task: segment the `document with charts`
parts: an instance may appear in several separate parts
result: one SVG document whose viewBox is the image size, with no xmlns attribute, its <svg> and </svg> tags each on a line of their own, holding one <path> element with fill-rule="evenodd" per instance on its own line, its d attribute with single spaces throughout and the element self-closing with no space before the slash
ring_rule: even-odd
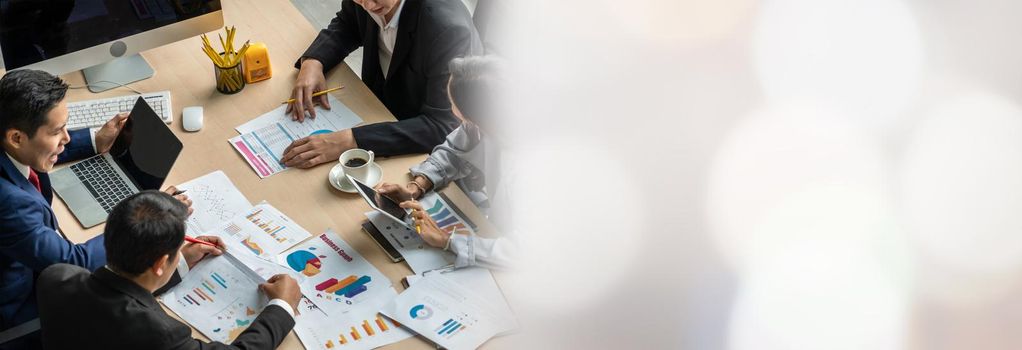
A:
<svg viewBox="0 0 1022 350">
<path fill-rule="evenodd" d="M 519 325 L 513 311 L 504 294 L 494 278 L 490 270 L 482 267 L 465 267 L 461 268 L 446 268 L 427 272 L 422 275 L 410 275 L 405 278 L 409 286 L 432 274 L 439 274 L 451 281 L 473 292 L 487 302 L 506 324 L 500 325 L 501 332 L 497 336 L 507 334 L 519 329 Z"/>
<path fill-rule="evenodd" d="M 287 169 L 282 163 L 281 159 L 286 148 L 294 141 L 301 138 L 318 134 L 324 134 L 353 127 L 361 123 L 362 119 L 349 109 L 345 105 L 328 94 L 332 110 L 326 110 L 321 107 L 316 106 L 317 118 L 307 118 L 302 122 L 294 121 L 286 112 L 286 105 L 281 106 L 236 128 L 241 135 L 229 139 L 229 143 L 234 147 L 262 179 Z"/>
<path fill-rule="evenodd" d="M 306 278 L 300 285 L 304 295 L 308 297 L 326 313 L 332 317 L 339 317 L 388 292 L 392 286 L 391 281 L 335 233 L 331 229 L 326 232 L 298 245 L 279 256 L 279 262 L 304 275 Z"/>
<path fill-rule="evenodd" d="M 345 314 L 335 317 L 328 315 L 307 299 L 303 299 L 299 314 L 296 318 L 296 323 L 294 330 L 306 349 L 311 350 L 317 349 L 328 350 L 338 349 L 367 350 L 400 341 L 415 335 L 378 312 L 381 307 L 395 297 L 397 293 L 392 287 L 387 291 Z"/>
<path fill-rule="evenodd" d="M 494 336 L 504 331 L 509 322 L 501 317 L 490 302 L 467 288 L 439 274 L 429 274 L 410 286 L 396 298 L 393 299 L 381 309 L 381 313 L 443 347 L 452 350 L 475 349 Z"/>
<path fill-rule="evenodd" d="M 218 228 L 208 233 L 219 237 L 225 241 L 229 250 L 247 252 L 267 260 L 275 260 L 278 254 L 306 239 L 312 235 L 284 214 L 268 203 L 263 202 L 220 224 Z"/>
<path fill-rule="evenodd" d="M 164 305 L 213 341 L 230 342 L 243 332 L 266 306 L 268 299 L 257 287 L 265 281 L 229 254 L 219 256 L 207 258 L 199 263 L 185 275 L 180 283 L 160 297 Z"/>
<path fill-rule="evenodd" d="M 229 220 L 241 213 L 249 210 L 253 206 L 248 200 L 234 185 L 223 171 L 215 171 L 176 186 L 180 190 L 184 190 L 192 203 L 193 212 L 186 221 L 189 234 L 193 236 L 201 235 L 213 230 L 221 223 Z"/>
</svg>

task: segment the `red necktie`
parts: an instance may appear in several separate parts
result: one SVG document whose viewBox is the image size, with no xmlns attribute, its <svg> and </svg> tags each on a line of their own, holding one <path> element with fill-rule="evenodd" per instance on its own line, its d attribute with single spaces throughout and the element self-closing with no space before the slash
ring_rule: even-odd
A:
<svg viewBox="0 0 1022 350">
<path fill-rule="evenodd" d="M 37 190 L 41 193 L 41 186 L 39 178 L 35 171 L 30 168 L 29 169 L 29 174 L 28 179 L 30 183 L 34 185 Z"/>
</svg>

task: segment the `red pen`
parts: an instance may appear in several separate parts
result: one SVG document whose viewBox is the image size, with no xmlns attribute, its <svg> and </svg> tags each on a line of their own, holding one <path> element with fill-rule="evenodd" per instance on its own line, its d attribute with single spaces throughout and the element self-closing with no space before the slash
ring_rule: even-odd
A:
<svg viewBox="0 0 1022 350">
<path fill-rule="evenodd" d="M 207 245 L 216 248 L 220 249 L 221 248 L 214 244 L 209 242 L 196 239 L 186 235 L 185 240 L 191 243 L 194 243 Z"/>
</svg>

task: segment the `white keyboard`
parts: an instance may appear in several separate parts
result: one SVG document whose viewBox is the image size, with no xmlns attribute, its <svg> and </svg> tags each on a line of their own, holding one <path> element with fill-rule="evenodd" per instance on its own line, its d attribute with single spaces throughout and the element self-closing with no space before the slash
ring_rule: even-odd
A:
<svg viewBox="0 0 1022 350">
<path fill-rule="evenodd" d="M 123 112 L 130 112 L 140 94 L 68 103 L 69 115 L 67 125 L 68 130 L 96 127 L 100 127 L 117 114 Z M 170 91 L 160 91 L 141 95 L 166 124 L 170 124 L 173 120 Z"/>
</svg>

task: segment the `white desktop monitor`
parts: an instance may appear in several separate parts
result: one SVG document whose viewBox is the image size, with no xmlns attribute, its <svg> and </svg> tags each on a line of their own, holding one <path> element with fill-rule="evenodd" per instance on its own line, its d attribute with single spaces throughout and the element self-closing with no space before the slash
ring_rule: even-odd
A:
<svg viewBox="0 0 1022 350">
<path fill-rule="evenodd" d="M 22 68 L 43 70 L 56 75 L 82 70 L 91 91 L 98 92 L 151 77 L 155 73 L 139 52 L 206 33 L 224 27 L 220 0 L 0 0 L 0 69 L 13 70 Z M 196 41 L 195 50 L 199 50 L 200 44 Z"/>
</svg>

